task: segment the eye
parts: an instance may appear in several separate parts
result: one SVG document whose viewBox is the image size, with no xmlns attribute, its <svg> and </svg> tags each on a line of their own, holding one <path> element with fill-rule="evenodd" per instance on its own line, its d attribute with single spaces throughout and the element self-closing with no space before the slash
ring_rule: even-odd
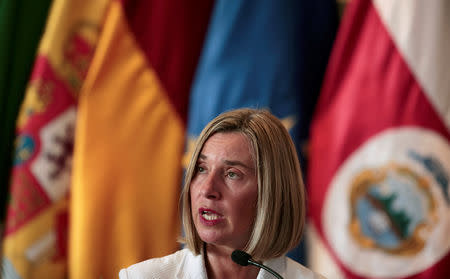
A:
<svg viewBox="0 0 450 279">
<path fill-rule="evenodd" d="M 226 176 L 227 174 L 227 178 L 228 177 L 232 179 L 234 179 L 238 178 L 238 174 L 232 171 L 228 171 L 230 172 L 227 172 Z"/>
<path fill-rule="evenodd" d="M 205 172 L 205 168 L 201 166 L 197 166 L 197 171 L 198 173 L 202 173 Z"/>
</svg>

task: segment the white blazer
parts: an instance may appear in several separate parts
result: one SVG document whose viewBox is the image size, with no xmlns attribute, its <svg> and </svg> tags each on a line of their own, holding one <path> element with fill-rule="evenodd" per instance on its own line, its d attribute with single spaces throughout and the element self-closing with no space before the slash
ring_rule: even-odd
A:
<svg viewBox="0 0 450 279">
<path fill-rule="evenodd" d="M 170 279 L 174 278 L 193 279 L 207 279 L 207 274 L 204 261 L 204 258 L 202 254 L 195 256 L 189 249 L 185 248 L 165 257 L 150 259 L 133 265 L 120 271 L 119 275 L 120 279 Z M 292 279 L 296 278 L 307 279 L 324 279 L 324 277 L 315 273 L 298 263 L 284 256 L 269 260 L 263 263 L 279 273 L 285 279 Z M 262 269 L 261 268 L 256 279 L 274 279 L 274 276 Z"/>
</svg>

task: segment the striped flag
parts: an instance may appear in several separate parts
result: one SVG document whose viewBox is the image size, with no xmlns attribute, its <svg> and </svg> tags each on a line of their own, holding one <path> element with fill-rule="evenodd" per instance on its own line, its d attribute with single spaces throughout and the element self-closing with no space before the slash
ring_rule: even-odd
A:
<svg viewBox="0 0 450 279">
<path fill-rule="evenodd" d="M 289 130 L 300 152 L 307 137 L 310 118 L 320 88 L 322 77 L 334 37 L 337 21 L 337 13 L 334 1 L 307 1 L 285 0 L 281 1 L 263 0 L 232 1 L 218 0 L 215 4 L 205 43 L 191 92 L 188 119 L 188 129 L 187 150 L 184 162 L 186 166 L 198 135 L 208 122 L 223 111 L 241 107 L 267 108 L 280 118 Z M 296 249 L 289 255 L 299 261 L 303 261 L 303 249 Z"/>
<path fill-rule="evenodd" d="M 30 80 L 27 87 L 17 122 L 14 163 L 11 175 L 10 198 L 8 205 L 3 251 L 2 272 L 3 278 L 67 278 L 67 268 L 68 201 L 70 185 L 71 165 L 78 93 L 82 84 L 96 43 L 99 27 L 106 1 L 99 1 L 83 4 L 73 1 L 55 1 L 51 8 L 43 36 L 41 40 Z"/>
<path fill-rule="evenodd" d="M 180 229 L 178 203 L 182 172 L 181 161 L 184 146 L 186 110 L 190 84 L 196 65 L 210 13 L 210 1 L 199 1 L 194 5 L 189 1 L 124 1 L 112 0 L 107 12 L 97 48 L 79 98 L 76 133 L 74 147 L 73 173 L 70 212 L 71 216 L 70 222 L 71 228 L 69 252 L 70 278 L 117 278 L 120 269 L 145 259 L 166 255 L 178 249 L 177 239 Z"/>
<path fill-rule="evenodd" d="M 314 226 L 312 234 L 315 238 L 312 268 L 331 278 L 450 278 L 450 80 L 450 2 L 443 0 L 436 1 L 384 0 L 355 0 L 350 3 L 344 16 L 329 63 L 311 132 L 310 165 L 308 179 L 310 190 L 309 210 Z"/>
</svg>

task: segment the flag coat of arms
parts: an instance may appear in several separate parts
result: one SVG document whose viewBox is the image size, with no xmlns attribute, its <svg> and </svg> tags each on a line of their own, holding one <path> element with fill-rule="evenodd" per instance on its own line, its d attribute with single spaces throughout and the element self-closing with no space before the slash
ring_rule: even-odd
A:
<svg viewBox="0 0 450 279">
<path fill-rule="evenodd" d="M 106 6 L 107 0 L 86 3 L 80 3 L 73 1 L 56 1 L 52 3 L 43 35 L 38 48 L 32 72 L 25 91 L 24 98 L 16 123 L 16 133 L 14 163 L 11 171 L 10 190 L 3 244 L 2 278 L 64 278 L 67 273 L 67 244 L 71 167 L 73 151 L 74 132 L 77 115 L 78 95 L 95 48 L 101 19 Z"/>
<path fill-rule="evenodd" d="M 320 248 L 312 259 L 313 269 L 319 270 L 331 278 L 450 278 L 450 91 L 449 71 L 450 67 L 450 3 L 446 1 L 368 1 L 351 1 L 344 16 L 330 60 L 311 131 L 310 167 L 308 176 L 310 213 L 313 225 L 312 234 L 317 241 L 311 247 Z M 334 267 L 328 269 L 324 259 Z"/>
</svg>

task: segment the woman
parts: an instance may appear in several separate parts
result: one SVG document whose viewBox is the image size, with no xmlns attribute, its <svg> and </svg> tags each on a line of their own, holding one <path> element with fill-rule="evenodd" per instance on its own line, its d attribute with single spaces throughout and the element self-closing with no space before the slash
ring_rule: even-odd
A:
<svg viewBox="0 0 450 279">
<path fill-rule="evenodd" d="M 283 255 L 300 242 L 305 220 L 305 192 L 299 164 L 294 145 L 287 131 L 278 119 L 265 110 L 239 109 L 221 114 L 209 123 L 201 133 L 186 172 L 185 183 L 181 196 L 183 225 L 185 236 L 183 240 L 186 248 L 168 256 L 138 263 L 120 271 L 119 278 L 274 278 L 270 273 L 253 266 L 241 266 L 233 262 L 230 256 L 235 249 L 246 251 L 255 260 L 264 263 L 285 278 L 323 278 Z"/>
</svg>

